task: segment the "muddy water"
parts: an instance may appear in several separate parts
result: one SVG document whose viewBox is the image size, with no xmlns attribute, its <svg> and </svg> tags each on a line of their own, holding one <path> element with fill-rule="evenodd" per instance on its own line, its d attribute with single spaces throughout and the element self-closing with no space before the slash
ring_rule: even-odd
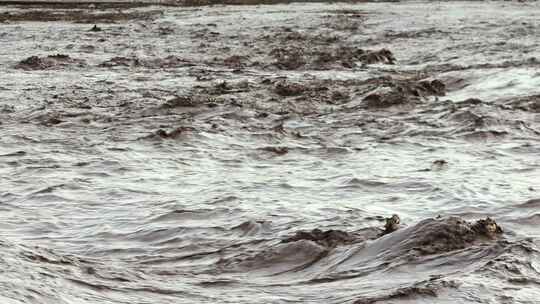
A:
<svg viewBox="0 0 540 304">
<path fill-rule="evenodd" d="M 540 295 L 540 170 L 540 76 L 539 7 L 537 3 L 487 2 L 412 3 L 304 4 L 241 7 L 84 9 L 1 6 L 0 45 L 0 303 L 535 303 Z M 393 214 L 399 215 L 400 223 L 384 221 Z M 503 230 L 490 221 L 475 221 L 491 217 Z"/>
</svg>

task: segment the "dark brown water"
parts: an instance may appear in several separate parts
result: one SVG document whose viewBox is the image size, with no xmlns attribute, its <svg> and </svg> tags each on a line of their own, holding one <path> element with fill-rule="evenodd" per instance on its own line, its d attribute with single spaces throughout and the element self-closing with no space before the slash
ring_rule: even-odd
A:
<svg viewBox="0 0 540 304">
<path fill-rule="evenodd" d="M 97 9 L 0 8 L 0 286 L 0 303 L 536 303 L 540 295 L 540 157 L 540 42 L 539 5 L 535 3 L 490 2 L 305 4 L 236 7 Z M 471 224 L 489 216 L 503 228 L 503 234 L 491 235 Z M 381 236 L 385 219 L 396 213 L 402 219 L 397 231 Z"/>
</svg>

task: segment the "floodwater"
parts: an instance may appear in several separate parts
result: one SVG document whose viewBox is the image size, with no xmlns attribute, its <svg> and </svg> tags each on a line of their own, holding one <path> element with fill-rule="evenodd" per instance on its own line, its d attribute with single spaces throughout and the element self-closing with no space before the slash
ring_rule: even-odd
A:
<svg viewBox="0 0 540 304">
<path fill-rule="evenodd" d="M 348 4 L 287 4 L 260 6 L 88 8 L 0 6 L 0 304 L 29 303 L 453 303 L 537 303 L 540 293 L 540 24 L 540 5 L 535 2 L 407 2 Z M 386 217 L 399 214 L 398 230 L 383 231 Z"/>
</svg>

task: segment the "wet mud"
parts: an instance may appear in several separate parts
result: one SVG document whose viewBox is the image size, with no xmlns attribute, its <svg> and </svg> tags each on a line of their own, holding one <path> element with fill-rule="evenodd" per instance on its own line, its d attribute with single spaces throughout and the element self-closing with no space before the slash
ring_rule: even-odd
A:
<svg viewBox="0 0 540 304">
<path fill-rule="evenodd" d="M 540 101 L 538 4 L 534 2 L 404 2 L 400 3 L 312 3 L 272 5 L 179 7 L 151 6 L 0 6 L 0 59 L 0 239 L 0 303 L 148 303 L 286 303 L 535 303 L 540 294 L 539 201 Z"/>
<path fill-rule="evenodd" d="M 41 6 L 30 7 L 23 5 L 21 10 L 15 10 L 5 11 L 0 14 L 0 23 L 36 22 L 64 22 L 87 23 L 110 23 L 125 22 L 131 20 L 153 20 L 161 14 L 161 10 L 133 11 L 127 12 L 123 11 L 122 6 L 116 11 L 112 8 L 106 9 L 97 9 L 93 8 L 81 9 L 77 9 L 77 6 L 73 7 L 66 6 L 60 8 L 53 6 L 45 9 Z"/>
<path fill-rule="evenodd" d="M 70 66 L 84 67 L 85 65 L 84 60 L 76 59 L 72 58 L 68 55 L 60 54 L 50 55 L 46 57 L 31 56 L 19 62 L 15 67 L 16 69 L 29 70 L 41 70 L 58 68 L 67 68 Z"/>
</svg>

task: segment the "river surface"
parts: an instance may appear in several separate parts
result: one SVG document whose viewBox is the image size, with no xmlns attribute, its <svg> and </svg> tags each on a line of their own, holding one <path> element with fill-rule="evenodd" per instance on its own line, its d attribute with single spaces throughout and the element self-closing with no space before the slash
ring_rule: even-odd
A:
<svg viewBox="0 0 540 304">
<path fill-rule="evenodd" d="M 93 8 L 1 6 L 0 16 L 0 304 L 37 303 L 277 303 L 538 303 L 540 284 L 540 4 L 536 2 L 407 2 L 348 4 L 287 4 L 252 6 Z M 475 221 L 489 217 L 502 228 L 495 236 L 472 227 Z M 396 231 L 383 231 L 385 220 L 396 213 L 401 219 Z"/>
</svg>

